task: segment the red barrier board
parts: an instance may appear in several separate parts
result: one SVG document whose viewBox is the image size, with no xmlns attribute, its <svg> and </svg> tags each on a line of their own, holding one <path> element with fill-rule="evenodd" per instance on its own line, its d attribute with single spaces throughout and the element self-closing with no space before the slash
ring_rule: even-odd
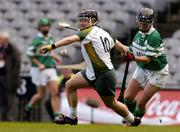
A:
<svg viewBox="0 0 180 132">
<path fill-rule="evenodd" d="M 146 107 L 146 113 L 142 120 L 142 124 L 162 125 L 180 124 L 180 90 L 160 90 L 159 92 L 155 94 L 149 102 Z M 98 109 L 105 110 L 109 112 L 111 111 L 113 114 L 114 112 L 109 109 L 106 108 L 101 100 L 99 96 L 94 89 L 88 88 L 84 89 L 82 89 L 78 90 L 78 96 L 79 100 L 81 103 L 85 103 L 88 98 L 98 99 L 96 100 L 99 102 L 100 106 Z M 117 90 L 117 97 L 119 93 L 119 90 Z M 104 122 L 105 123 L 106 123 L 105 119 Z M 140 91 L 139 96 L 141 93 Z"/>
</svg>

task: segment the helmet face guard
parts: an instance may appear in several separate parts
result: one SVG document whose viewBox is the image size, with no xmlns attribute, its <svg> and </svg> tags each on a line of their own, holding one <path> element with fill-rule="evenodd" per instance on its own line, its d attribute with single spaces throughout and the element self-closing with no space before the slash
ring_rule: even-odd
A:
<svg viewBox="0 0 180 132">
<path fill-rule="evenodd" d="M 137 22 L 141 22 L 152 23 L 154 20 L 154 11 L 150 8 L 142 8 L 137 16 L 136 15 Z"/>
<path fill-rule="evenodd" d="M 49 32 L 50 26 L 51 26 L 51 22 L 50 19 L 46 18 L 41 18 L 38 23 L 38 29 L 42 34 L 46 36 Z"/>
<path fill-rule="evenodd" d="M 152 25 L 154 21 L 154 11 L 152 9 L 148 8 L 142 8 L 139 13 L 136 17 L 137 22 L 137 26 L 139 30 L 145 33 L 148 32 Z"/>
<path fill-rule="evenodd" d="M 86 21 L 84 20 L 88 21 L 91 19 L 87 17 L 79 17 L 78 20 L 81 21 Z"/>
</svg>

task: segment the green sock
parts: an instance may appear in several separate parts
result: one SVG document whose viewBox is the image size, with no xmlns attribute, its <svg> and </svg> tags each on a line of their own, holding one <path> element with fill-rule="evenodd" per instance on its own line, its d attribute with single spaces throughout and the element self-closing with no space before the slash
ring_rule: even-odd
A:
<svg viewBox="0 0 180 132">
<path fill-rule="evenodd" d="M 55 118 L 61 115 L 60 114 L 59 112 L 55 112 L 53 113 L 54 117 Z"/>
<path fill-rule="evenodd" d="M 134 113 L 134 111 L 136 107 L 136 101 L 134 100 L 130 101 L 128 100 L 124 100 L 124 102 L 128 108 L 131 113 Z"/>
<path fill-rule="evenodd" d="M 141 117 L 142 118 L 143 117 L 145 113 L 145 109 L 141 109 L 137 107 L 136 108 L 134 112 L 134 116 Z"/>
<path fill-rule="evenodd" d="M 28 111 L 29 111 L 33 108 L 32 107 L 30 104 L 26 104 L 25 106 L 25 110 Z"/>
</svg>

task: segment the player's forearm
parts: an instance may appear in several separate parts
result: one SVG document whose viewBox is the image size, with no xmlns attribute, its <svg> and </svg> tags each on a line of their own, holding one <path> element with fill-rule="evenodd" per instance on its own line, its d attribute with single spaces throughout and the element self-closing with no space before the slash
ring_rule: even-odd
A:
<svg viewBox="0 0 180 132">
<path fill-rule="evenodd" d="M 61 60 L 60 59 L 57 54 L 52 51 L 51 54 L 51 56 L 54 58 L 52 59 L 56 59 L 54 60 L 60 63 Z"/>
<path fill-rule="evenodd" d="M 85 68 L 86 67 L 86 63 L 84 61 L 78 64 L 77 65 L 78 67 Z"/>
<path fill-rule="evenodd" d="M 44 46 L 40 48 L 39 52 L 40 54 L 44 54 L 56 48 L 63 46 L 68 45 L 74 42 L 79 41 L 80 41 L 80 37 L 77 35 L 72 35 L 74 36 L 70 36 L 62 39 L 51 45 Z"/>
<path fill-rule="evenodd" d="M 149 63 L 151 60 L 151 58 L 146 56 L 135 56 L 135 60 L 136 62 L 140 62 Z"/>
<path fill-rule="evenodd" d="M 116 39 L 115 47 L 118 51 L 124 54 L 127 53 L 128 49 L 128 47 L 124 45 L 117 40 Z"/>
<path fill-rule="evenodd" d="M 55 47 L 53 48 L 57 48 L 63 46 L 68 45 L 79 40 L 80 40 L 77 35 L 72 35 L 74 36 L 67 37 L 62 39 L 58 41 L 54 44 Z"/>
<path fill-rule="evenodd" d="M 38 66 L 42 65 L 42 63 L 37 60 L 37 59 L 33 57 L 34 58 L 31 58 L 32 63 L 33 63 Z"/>
</svg>

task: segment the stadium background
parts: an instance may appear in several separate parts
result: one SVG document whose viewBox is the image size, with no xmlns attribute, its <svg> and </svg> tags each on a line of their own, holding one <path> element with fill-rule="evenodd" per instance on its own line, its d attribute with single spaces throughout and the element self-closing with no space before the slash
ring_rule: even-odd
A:
<svg viewBox="0 0 180 132">
<path fill-rule="evenodd" d="M 22 60 L 21 69 L 22 80 L 27 81 L 29 86 L 24 86 L 23 81 L 18 93 L 20 101 L 26 97 L 27 100 L 34 92 L 33 86 L 30 82 L 29 77 L 30 62 L 26 56 L 27 47 L 31 44 L 32 38 L 37 32 L 37 22 L 39 18 L 44 17 L 49 17 L 52 21 L 52 27 L 51 32 L 55 39 L 56 40 L 60 39 L 67 36 L 75 33 L 76 32 L 71 30 L 65 29 L 59 29 L 57 24 L 59 20 L 67 22 L 74 26 L 78 26 L 76 22 L 76 17 L 78 12 L 83 9 L 91 8 L 97 10 L 99 14 L 99 25 L 106 30 L 116 37 L 125 44 L 129 45 L 135 32 L 137 31 L 136 26 L 136 21 L 135 16 L 138 11 L 143 7 L 150 7 L 154 9 L 157 13 L 156 15 L 155 26 L 161 33 L 168 55 L 169 66 L 170 74 L 166 88 L 167 89 L 172 91 L 174 90 L 178 92 L 172 92 L 171 96 L 178 96 L 180 87 L 180 72 L 179 68 L 180 64 L 180 46 L 180 1 L 178 0 L 108 0 L 0 0 L 0 30 L 4 31 L 5 30 L 9 32 L 11 36 L 10 40 L 18 47 L 21 52 L 22 56 Z M 80 51 L 80 47 L 78 43 L 65 47 L 68 51 L 68 56 L 62 56 L 63 60 L 63 64 L 69 64 L 78 63 L 82 61 L 82 57 Z M 120 60 L 119 55 L 115 50 L 112 50 L 112 55 L 113 63 L 115 67 L 117 74 L 118 80 L 117 87 L 120 87 L 123 76 L 125 64 Z M 49 121 L 45 110 L 41 110 L 41 104 L 35 108 L 32 120 L 37 121 Z M 22 112 L 22 107 L 25 102 L 20 102 L 17 115 L 18 120 L 23 120 L 21 116 Z M 176 116 L 180 110 L 180 103 L 179 98 L 170 98 L 169 101 L 175 100 L 178 104 L 175 110 Z M 127 84 L 135 68 L 135 64 L 131 63 L 130 65 L 127 82 Z M 27 90 L 29 95 L 27 97 Z M 165 99 L 170 97 L 166 96 Z M 80 99 L 84 101 L 84 98 Z M 178 116 L 180 122 L 180 117 Z M 63 102 L 67 103 L 66 101 Z"/>
</svg>

